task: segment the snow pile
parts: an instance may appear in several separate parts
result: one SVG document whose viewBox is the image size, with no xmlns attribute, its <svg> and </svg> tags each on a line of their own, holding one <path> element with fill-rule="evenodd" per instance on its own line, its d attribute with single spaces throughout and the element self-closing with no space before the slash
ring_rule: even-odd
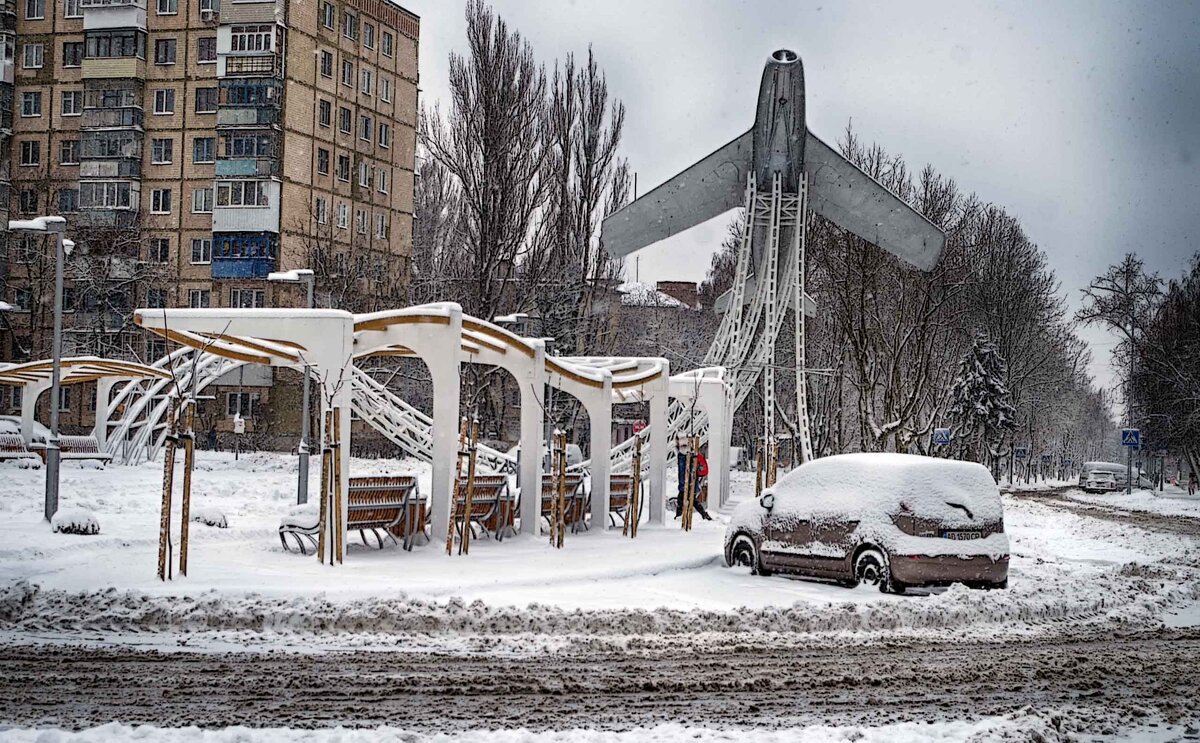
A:
<svg viewBox="0 0 1200 743">
<path fill-rule="evenodd" d="M 657 290 L 654 285 L 638 282 L 626 282 L 618 287 L 617 291 L 622 294 L 621 303 L 625 306 L 655 307 L 668 308 L 687 308 L 686 304 L 671 296 Z"/>
<path fill-rule="evenodd" d="M 200 507 L 192 510 L 191 517 L 191 521 L 203 524 L 207 526 L 223 529 L 228 528 L 228 522 L 225 514 L 218 509 L 213 507 Z"/>
<path fill-rule="evenodd" d="M 94 513 L 86 509 L 80 508 L 60 508 L 51 519 L 52 532 L 77 535 L 95 535 L 100 533 L 100 527 Z"/>
<path fill-rule="evenodd" d="M 1086 503 L 1098 504 L 1136 511 L 1146 512 L 1169 516 L 1200 518 L 1200 497 L 1196 496 L 1188 497 L 1186 492 L 1175 488 L 1162 492 L 1147 490 L 1136 490 L 1129 494 L 1118 492 L 1100 495 L 1073 491 L 1066 496 L 1070 499 Z"/>
<path fill-rule="evenodd" d="M 1146 709 L 1144 718 L 1134 723 L 1122 710 L 1074 706 L 1061 709 L 1039 710 L 1028 708 L 1003 716 L 991 716 L 973 720 L 947 720 L 891 723 L 872 727 L 857 725 L 760 728 L 749 730 L 733 728 L 693 727 L 672 723 L 621 731 L 584 729 L 533 731 L 523 730 L 475 730 L 453 733 L 426 734 L 390 727 L 367 729 L 332 728 L 304 729 L 230 727 L 212 730 L 111 724 L 76 732 L 60 730 L 9 730 L 0 732 L 0 740 L 9 743 L 91 743 L 152 740 L 168 743 L 291 743 L 299 739 L 321 743 L 365 743 L 369 741 L 392 740 L 419 743 L 655 743 L 662 741 L 688 741 L 692 743 L 737 743 L 751 739 L 758 743 L 926 743 L 957 741 L 980 743 L 1007 741 L 1070 741 L 1102 735 L 1111 740 L 1134 740 L 1151 743 L 1180 740 L 1196 734 L 1196 720 L 1166 723 Z"/>
</svg>

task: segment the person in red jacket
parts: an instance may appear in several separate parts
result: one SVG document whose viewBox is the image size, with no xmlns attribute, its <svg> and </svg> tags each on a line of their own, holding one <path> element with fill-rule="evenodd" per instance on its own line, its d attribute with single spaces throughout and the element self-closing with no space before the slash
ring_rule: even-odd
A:
<svg viewBox="0 0 1200 743">
<path fill-rule="evenodd" d="M 708 475 L 709 471 L 707 461 L 702 452 L 697 451 L 694 456 L 696 465 L 694 486 L 697 497 L 692 498 L 694 510 L 700 514 L 704 520 L 713 520 L 698 497 L 700 480 Z M 691 458 L 687 453 L 677 452 L 681 462 L 680 468 L 679 494 L 676 505 L 676 518 L 681 517 L 683 506 L 683 492 L 685 487 L 687 459 Z"/>
</svg>

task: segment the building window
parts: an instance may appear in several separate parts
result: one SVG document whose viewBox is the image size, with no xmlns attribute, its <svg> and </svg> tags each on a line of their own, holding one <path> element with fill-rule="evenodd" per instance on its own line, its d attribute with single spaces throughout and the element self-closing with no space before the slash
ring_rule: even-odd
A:
<svg viewBox="0 0 1200 743">
<path fill-rule="evenodd" d="M 337 158 L 337 178 L 342 181 L 349 182 L 350 178 L 350 173 L 351 163 L 349 155 L 339 154 Z"/>
<path fill-rule="evenodd" d="M 234 181 L 217 181 L 217 205 L 224 207 L 264 207 L 269 205 L 266 183 L 261 181 L 247 180 L 238 180 Z"/>
<path fill-rule="evenodd" d="M 387 239 L 388 235 L 388 227 L 386 215 L 382 214 L 376 214 L 375 236 L 379 239 Z"/>
<path fill-rule="evenodd" d="M 214 87 L 206 87 L 195 89 L 195 111 L 197 114 L 204 113 L 214 113 L 217 111 L 218 93 L 218 89 Z"/>
<path fill-rule="evenodd" d="M 173 140 L 168 138 L 156 138 L 152 140 L 152 164 L 170 164 L 173 160 Z"/>
<path fill-rule="evenodd" d="M 20 164 L 23 166 L 37 166 L 41 164 L 40 155 L 40 142 L 36 141 L 22 141 L 20 151 Z"/>
<path fill-rule="evenodd" d="M 320 126 L 325 127 L 331 126 L 331 114 L 332 106 L 330 101 L 323 99 L 319 100 L 319 122 Z"/>
<path fill-rule="evenodd" d="M 199 8 L 200 12 L 207 11 L 214 13 L 219 12 L 220 4 L 218 0 L 199 0 Z"/>
<path fill-rule="evenodd" d="M 155 63 L 159 65 L 167 65 L 176 63 L 176 57 L 177 41 L 173 38 L 156 40 L 155 45 Z"/>
<path fill-rule="evenodd" d="M 343 60 L 341 68 L 341 82 L 344 86 L 353 87 L 354 83 L 354 67 L 353 63 L 347 60 Z"/>
<path fill-rule="evenodd" d="M 175 89 L 160 89 L 154 91 L 154 113 L 161 115 L 169 115 L 174 113 L 175 105 Z"/>
<path fill-rule="evenodd" d="M 335 28 L 335 20 L 336 13 L 334 5 L 329 2 L 323 2 L 320 9 L 321 15 L 321 24 L 326 28 L 331 30 Z"/>
<path fill-rule="evenodd" d="M 130 182 L 125 181 L 88 181 L 80 183 L 80 207 L 84 209 L 90 208 L 105 209 L 130 209 L 133 205 L 133 193 Z"/>
<path fill-rule="evenodd" d="M 322 175 L 329 175 L 330 159 L 330 151 L 324 148 L 318 148 L 317 155 L 317 172 Z"/>
<path fill-rule="evenodd" d="M 360 116 L 359 123 L 359 138 L 364 141 L 371 141 L 373 130 L 373 123 L 371 117 L 367 116 Z"/>
<path fill-rule="evenodd" d="M 215 63 L 217 58 L 216 41 L 216 37 L 202 37 L 197 40 L 197 61 L 200 63 Z"/>
<path fill-rule="evenodd" d="M 358 17 L 352 13 L 343 11 L 342 32 L 343 36 L 350 39 L 357 39 L 358 35 Z"/>
<path fill-rule="evenodd" d="M 79 18 L 83 17 L 80 0 L 64 0 L 64 18 Z"/>
<path fill-rule="evenodd" d="M 203 289 L 191 289 L 189 292 L 189 307 L 194 308 L 208 308 L 211 304 L 211 294 L 209 290 Z"/>
<path fill-rule="evenodd" d="M 149 251 L 149 261 L 153 263 L 165 264 L 169 262 L 170 250 L 170 238 L 154 238 L 150 240 Z"/>
<path fill-rule="evenodd" d="M 230 392 L 226 394 L 226 399 L 227 417 L 234 417 L 236 416 L 244 418 L 253 415 L 254 408 L 259 399 L 259 393 L 241 392 Z"/>
<path fill-rule="evenodd" d="M 160 214 L 169 214 L 171 211 L 172 191 L 169 189 L 152 189 L 151 213 Z"/>
<path fill-rule="evenodd" d="M 384 148 L 390 148 L 390 127 L 388 124 L 380 122 L 378 129 L 378 145 Z"/>
<path fill-rule="evenodd" d="M 215 162 L 215 137 L 197 137 L 193 139 L 193 161 L 195 164 Z"/>
<path fill-rule="evenodd" d="M 359 168 L 359 185 L 362 187 L 369 187 L 371 182 L 371 173 L 368 164 L 364 161 L 360 161 Z"/>
<path fill-rule="evenodd" d="M 381 77 L 379 79 L 379 94 L 382 101 L 389 104 L 392 100 L 392 82 L 390 78 Z"/>
<path fill-rule="evenodd" d="M 163 288 L 148 288 L 146 296 L 146 306 L 149 308 L 164 308 L 167 304 L 167 290 Z"/>
<path fill-rule="evenodd" d="M 61 115 L 66 116 L 78 116 L 82 114 L 83 100 L 83 91 L 63 91 L 61 97 Z"/>
<path fill-rule="evenodd" d="M 367 215 L 365 210 L 361 209 L 356 209 L 355 218 L 356 231 L 360 234 L 364 235 L 367 234 Z"/>
<path fill-rule="evenodd" d="M 23 69 L 35 69 L 42 68 L 44 63 L 44 45 L 39 43 L 28 43 L 23 45 Z"/>
<path fill-rule="evenodd" d="M 86 47 L 85 54 L 86 58 L 144 58 L 145 50 L 145 32 L 136 30 L 121 30 L 117 31 L 88 31 L 85 40 Z"/>
<path fill-rule="evenodd" d="M 363 44 L 367 49 L 375 49 L 375 25 L 364 21 L 363 26 Z"/>
<path fill-rule="evenodd" d="M 37 117 L 41 116 L 42 100 L 42 96 L 41 92 L 24 92 L 22 95 L 22 102 L 21 115 L 24 117 Z"/>
<path fill-rule="evenodd" d="M 191 257 L 190 262 L 193 264 L 207 264 L 211 263 L 212 251 L 212 240 L 209 238 L 194 238 L 191 243 Z"/>
<path fill-rule="evenodd" d="M 25 213 L 36 213 L 38 210 L 38 204 L 39 200 L 37 191 L 32 189 L 22 189 L 19 196 L 20 206 L 20 210 Z"/>
<path fill-rule="evenodd" d="M 78 189 L 63 188 L 58 191 L 58 199 L 59 211 L 65 213 L 73 213 L 78 211 L 79 193 Z"/>
<path fill-rule="evenodd" d="M 213 210 L 213 189 L 208 187 L 196 188 L 192 190 L 193 200 L 192 209 L 193 213 L 211 213 Z"/>
<path fill-rule="evenodd" d="M 270 134 L 247 133 L 237 133 L 230 135 L 226 135 L 224 139 L 226 151 L 224 156 L 234 158 L 244 158 L 273 157 L 273 138 Z"/>
<path fill-rule="evenodd" d="M 350 109 L 343 107 L 339 107 L 339 129 L 342 133 L 349 134 L 352 130 L 352 115 Z"/>
<path fill-rule="evenodd" d="M 230 307 L 235 308 L 261 308 L 265 307 L 265 290 L 261 289 L 248 289 L 234 288 L 230 290 Z"/>
<path fill-rule="evenodd" d="M 368 69 L 362 69 L 360 75 L 360 85 L 361 91 L 364 95 L 371 96 L 373 93 L 373 72 Z"/>
<path fill-rule="evenodd" d="M 69 387 L 63 386 L 59 388 L 59 412 L 68 412 L 70 408 L 71 394 L 71 388 Z"/>
<path fill-rule="evenodd" d="M 257 106 L 273 104 L 279 92 L 277 85 L 269 82 L 251 82 L 247 80 L 243 81 L 226 82 L 221 85 L 224 97 L 223 101 L 226 105 L 247 106 Z"/>
<path fill-rule="evenodd" d="M 332 78 L 333 74 L 333 56 L 330 51 L 322 50 L 320 54 L 320 59 L 319 63 L 320 67 L 320 73 L 323 77 Z"/>
<path fill-rule="evenodd" d="M 388 57 L 392 57 L 394 52 L 394 37 L 392 33 L 385 30 L 382 34 L 381 50 L 384 55 Z"/>
<path fill-rule="evenodd" d="M 159 15 L 174 15 L 178 13 L 178 0 L 157 0 L 156 7 L 156 13 Z"/>
<path fill-rule="evenodd" d="M 82 63 L 84 48 L 84 42 L 64 42 L 62 45 L 62 63 L 64 67 L 80 67 Z"/>
<path fill-rule="evenodd" d="M 25 16 L 27 20 L 39 20 L 45 18 L 45 0 L 26 0 L 25 5 Z"/>
<path fill-rule="evenodd" d="M 327 223 L 328 217 L 328 201 L 323 197 L 316 197 L 315 206 L 315 216 L 317 224 L 323 224 Z"/>
<path fill-rule="evenodd" d="M 339 203 L 337 207 L 337 219 L 336 217 L 337 227 L 345 229 L 348 225 L 349 215 L 349 209 L 347 204 L 343 203 Z"/>
<path fill-rule="evenodd" d="M 237 53 L 258 52 L 268 52 L 272 50 L 272 43 L 274 32 L 274 26 L 267 24 L 260 24 L 256 25 L 236 25 L 231 28 L 231 52 Z"/>
<path fill-rule="evenodd" d="M 387 194 L 389 190 L 390 170 L 385 168 L 380 168 L 377 173 L 378 177 L 378 190 L 380 193 Z"/>
<path fill-rule="evenodd" d="M 80 140 L 64 140 L 60 142 L 60 165 L 78 165 L 80 161 Z"/>
</svg>

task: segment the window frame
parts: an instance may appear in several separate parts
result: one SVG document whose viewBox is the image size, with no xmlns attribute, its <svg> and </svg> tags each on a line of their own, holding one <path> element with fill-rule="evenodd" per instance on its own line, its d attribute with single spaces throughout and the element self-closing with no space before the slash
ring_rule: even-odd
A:
<svg viewBox="0 0 1200 743">
<path fill-rule="evenodd" d="M 41 42 L 23 42 L 22 47 L 22 69 L 43 69 L 45 64 L 45 44 Z M 30 53 L 34 53 L 36 63 L 31 63 L 30 58 Z"/>
<path fill-rule="evenodd" d="M 82 90 L 62 90 L 60 98 L 60 115 L 64 117 L 77 117 L 82 115 L 84 95 Z M 71 100 L 71 106 L 67 107 L 66 100 Z"/>
<path fill-rule="evenodd" d="M 151 189 L 151 202 L 150 213 L 158 215 L 168 215 L 172 213 L 173 200 L 171 188 Z"/>
<path fill-rule="evenodd" d="M 22 91 L 21 96 L 21 107 L 20 118 L 40 118 L 42 115 L 42 91 Z M 27 113 L 27 103 L 31 104 L 28 110 L 33 111 L 32 113 Z"/>
<path fill-rule="evenodd" d="M 178 7 L 179 3 L 178 0 L 156 0 L 156 5 L 155 14 L 158 16 L 167 16 L 178 15 L 179 11 Z M 163 10 L 164 6 L 168 8 L 167 10 Z"/>
<path fill-rule="evenodd" d="M 45 0 L 26 0 L 25 5 L 25 20 L 45 20 L 46 5 Z M 30 13 L 30 8 L 41 8 L 34 14 Z"/>
<path fill-rule="evenodd" d="M 22 167 L 38 167 L 42 164 L 41 157 L 40 141 L 31 139 L 20 141 L 19 164 Z M 27 161 L 26 155 L 28 150 L 34 157 Z"/>
<path fill-rule="evenodd" d="M 193 138 L 193 165 L 204 164 L 210 164 L 215 163 L 217 150 L 215 137 L 197 136 Z M 207 147 L 210 159 L 200 160 L 196 158 L 197 152 L 197 146 L 200 141 L 205 141 L 209 143 Z"/>
<path fill-rule="evenodd" d="M 69 69 L 81 68 L 85 54 L 85 43 L 82 41 L 63 41 L 61 46 L 62 50 L 62 67 Z M 67 51 L 69 47 L 78 50 L 77 56 L 76 54 L 69 55 Z M 69 64 L 69 59 L 75 62 Z"/>
<path fill-rule="evenodd" d="M 173 163 L 173 146 L 174 142 L 173 138 L 168 137 L 162 138 L 156 137 L 151 139 L 151 163 L 156 165 Z M 165 151 L 160 154 L 160 147 Z M 165 153 L 165 159 L 161 156 Z"/>
<path fill-rule="evenodd" d="M 201 289 L 197 288 L 188 290 L 189 308 L 211 308 L 211 289 Z"/>
<path fill-rule="evenodd" d="M 65 139 L 60 141 L 60 157 L 59 166 L 72 166 L 80 164 L 81 139 Z M 73 150 L 74 156 L 74 160 L 67 160 L 64 156 L 68 149 Z"/>
<path fill-rule="evenodd" d="M 192 214 L 212 214 L 215 204 L 215 196 L 213 186 L 192 188 Z M 200 208 L 197 208 L 197 197 L 201 197 Z"/>
<path fill-rule="evenodd" d="M 153 115 L 162 116 L 170 116 L 175 114 L 176 92 L 174 88 L 159 88 L 154 90 L 153 111 Z M 160 111 L 160 93 L 163 98 L 163 103 L 170 107 Z"/>
<path fill-rule="evenodd" d="M 391 31 L 384 29 L 381 34 L 381 53 L 388 58 L 394 57 L 394 50 L 395 36 Z"/>
<path fill-rule="evenodd" d="M 193 265 L 207 265 L 212 263 L 212 257 L 213 241 L 210 236 L 209 238 L 192 238 L 191 246 L 190 263 Z M 196 252 L 199 247 L 199 253 Z M 199 254 L 199 260 L 196 259 Z M 204 243 L 208 243 L 206 247 Z"/>
<path fill-rule="evenodd" d="M 217 50 L 217 40 L 215 36 L 209 37 L 207 36 L 197 37 L 197 50 L 196 54 L 197 60 L 197 64 L 216 64 L 218 55 Z M 203 53 L 205 42 L 211 42 L 211 57 L 206 58 Z"/>
<path fill-rule="evenodd" d="M 178 39 L 174 37 L 155 39 L 154 60 L 154 65 L 166 66 L 177 64 Z M 160 50 L 169 50 L 169 55 L 161 55 L 164 57 L 160 59 Z M 169 56 L 169 60 L 164 58 Z"/>
<path fill-rule="evenodd" d="M 201 115 L 214 114 L 218 112 L 219 108 L 219 87 L 198 87 L 194 89 L 194 114 Z M 211 94 L 211 109 L 201 109 L 201 93 Z"/>
</svg>

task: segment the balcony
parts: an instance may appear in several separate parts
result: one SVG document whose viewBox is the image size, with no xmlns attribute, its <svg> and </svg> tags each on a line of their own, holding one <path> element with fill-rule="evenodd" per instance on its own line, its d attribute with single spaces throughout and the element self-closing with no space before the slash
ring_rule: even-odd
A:
<svg viewBox="0 0 1200 743">
<path fill-rule="evenodd" d="M 89 129 L 120 128 L 130 128 L 142 130 L 144 122 L 144 113 L 141 108 L 93 109 L 85 108 L 82 114 L 81 127 Z"/>
<path fill-rule="evenodd" d="M 221 55 L 218 59 L 218 77 L 235 76 L 273 76 L 281 73 L 277 55 L 272 53 L 253 55 Z"/>
<path fill-rule="evenodd" d="M 145 60 L 137 57 L 119 57 L 115 58 L 85 58 L 82 62 L 82 76 L 83 80 L 94 79 L 126 79 L 133 78 L 139 80 L 145 80 Z"/>
<path fill-rule="evenodd" d="M 241 158 L 237 159 L 220 159 L 216 161 L 215 173 L 218 178 L 223 177 L 279 177 L 280 173 L 279 159 L 275 158 Z"/>
<path fill-rule="evenodd" d="M 84 12 L 84 30 L 131 28 L 147 29 L 146 0 L 80 0 L 80 5 Z"/>
<path fill-rule="evenodd" d="M 217 127 L 226 127 L 269 126 L 275 126 L 279 124 L 280 112 L 278 108 L 256 108 L 252 107 L 238 108 L 222 106 L 217 112 Z"/>
<path fill-rule="evenodd" d="M 141 161 L 136 159 L 109 159 L 107 160 L 82 160 L 79 166 L 79 178 L 84 179 L 141 179 Z"/>
<path fill-rule="evenodd" d="M 278 249 L 278 235 L 258 232 L 230 233 L 224 234 L 214 232 L 211 275 L 215 279 L 231 279 L 264 278 L 276 268 Z"/>
</svg>

